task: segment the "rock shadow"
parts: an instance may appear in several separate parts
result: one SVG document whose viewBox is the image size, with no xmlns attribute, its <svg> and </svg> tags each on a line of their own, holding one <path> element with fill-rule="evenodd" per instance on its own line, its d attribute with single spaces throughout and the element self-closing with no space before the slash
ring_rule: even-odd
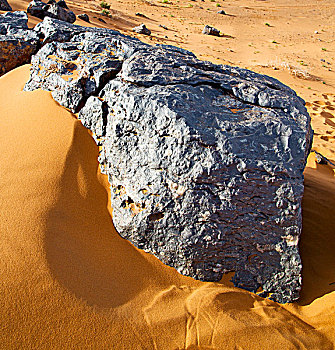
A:
<svg viewBox="0 0 335 350">
<path fill-rule="evenodd" d="M 301 296 L 298 302 L 301 305 L 307 305 L 324 295 L 335 291 L 335 190 L 335 181 L 334 172 L 330 166 L 326 165 L 317 165 L 317 169 L 306 168 L 305 173 L 305 190 L 302 204 L 303 226 L 302 233 L 299 246 L 303 267 L 302 273 L 303 277 Z"/>
<path fill-rule="evenodd" d="M 92 306 L 107 308 L 115 307 L 124 304 L 152 284 L 159 278 L 159 274 L 152 265 L 146 260 L 145 255 L 117 234 L 112 222 L 112 218 L 108 209 L 108 193 L 97 177 L 98 165 L 98 148 L 87 130 L 77 121 L 74 127 L 72 146 L 69 150 L 64 166 L 64 170 L 59 187 L 60 191 L 57 201 L 48 216 L 46 231 L 45 244 L 46 257 L 52 274 L 61 285 Z"/>
<path fill-rule="evenodd" d="M 154 284 L 168 287 L 168 281 L 164 281 L 165 271 L 161 271 L 162 264 L 155 265 L 149 260 L 145 253 L 138 250 L 129 242 L 118 235 L 112 223 L 112 218 L 108 209 L 108 193 L 96 176 L 99 164 L 97 160 L 99 151 L 88 131 L 77 121 L 74 127 L 72 144 L 67 155 L 59 187 L 60 191 L 53 209 L 49 212 L 46 226 L 45 251 L 50 270 L 58 282 L 77 297 L 84 299 L 88 304 L 107 308 L 116 307 L 125 303 Z M 303 230 L 300 242 L 300 248 L 303 265 L 303 283 L 299 305 L 305 305 L 324 295 L 335 291 L 335 214 L 335 180 L 333 171 L 328 165 L 319 165 L 316 170 L 307 168 L 305 174 L 305 192 L 303 200 Z"/>
</svg>

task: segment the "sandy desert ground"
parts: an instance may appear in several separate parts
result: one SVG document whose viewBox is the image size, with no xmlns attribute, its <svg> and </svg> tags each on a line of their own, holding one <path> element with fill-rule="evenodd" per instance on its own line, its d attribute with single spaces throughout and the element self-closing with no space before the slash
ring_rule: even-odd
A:
<svg viewBox="0 0 335 350">
<path fill-rule="evenodd" d="M 130 243 L 120 238 L 113 227 L 107 179 L 99 173 L 97 158 L 99 150 L 89 133 L 74 116 L 56 103 L 47 91 L 23 92 L 22 88 L 29 76 L 29 64 L 0 77 L 0 194 L 0 349 L 298 349 L 334 349 L 335 339 L 335 167 L 330 163 L 321 165 L 315 162 L 315 152 L 310 155 L 305 173 L 305 193 L 303 201 L 303 229 L 300 246 L 303 263 L 303 287 L 297 303 L 281 305 L 232 286 L 227 275 L 220 283 L 204 283 L 182 276 L 150 255 L 133 247 Z M 192 50 L 200 58 L 219 63 L 237 65 L 276 77 L 297 91 L 306 101 L 315 133 L 313 148 L 335 164 L 335 3 L 331 0 L 307 0 L 302 3 L 296 0 L 256 1 L 251 0 L 217 1 L 164 1 L 130 0 L 111 1 L 110 17 L 102 16 L 98 1 L 68 1 L 69 6 L 76 14 L 86 12 L 91 18 L 91 25 L 106 26 L 136 36 L 131 30 L 136 24 L 145 23 L 152 32 L 151 37 L 135 34 L 142 40 L 153 43 L 166 43 Z M 200 33 L 205 24 L 213 25 L 224 34 L 219 38 L 205 36 Z M 28 2 L 21 0 L 10 1 L 14 9 L 26 9 Z M 29 18 L 31 27 L 39 21 L 35 18 Z M 222 8 L 227 15 L 216 14 Z M 147 17 L 135 16 L 138 11 Z M 79 19 L 76 24 L 86 25 Z"/>
</svg>

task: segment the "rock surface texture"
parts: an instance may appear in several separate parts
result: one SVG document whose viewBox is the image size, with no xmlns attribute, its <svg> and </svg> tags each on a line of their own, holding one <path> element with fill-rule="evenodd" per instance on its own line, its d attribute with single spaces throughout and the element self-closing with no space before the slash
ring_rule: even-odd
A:
<svg viewBox="0 0 335 350">
<path fill-rule="evenodd" d="M 43 46 L 33 58 L 30 79 L 26 85 L 25 90 L 48 89 L 60 104 L 79 114 L 79 118 L 86 127 L 92 130 L 96 141 L 102 148 L 99 159 L 102 171 L 108 175 L 111 186 L 111 200 L 114 224 L 121 236 L 128 239 L 138 247 L 152 253 L 165 263 L 176 268 L 181 273 L 205 281 L 219 281 L 225 272 L 235 271 L 233 281 L 236 286 L 255 292 L 261 288 L 265 297 L 271 292 L 271 298 L 280 302 L 289 302 L 298 298 L 301 285 L 301 262 L 298 249 L 298 243 L 301 230 L 301 201 L 303 193 L 303 172 L 311 144 L 312 134 L 309 116 L 302 100 L 292 90 L 275 79 L 235 67 L 217 65 L 199 60 L 189 51 L 162 45 L 154 47 L 110 30 L 85 28 L 47 18 L 33 30 L 43 39 Z"/>
<path fill-rule="evenodd" d="M 32 0 L 28 6 L 27 11 L 30 14 L 41 19 L 48 17 L 57 19 L 71 23 L 73 23 L 77 20 L 75 14 L 71 11 L 67 11 L 67 6 L 65 2 L 59 2 L 57 3 L 53 1 L 47 4 L 39 0 Z"/>
<path fill-rule="evenodd" d="M 7 1 L 8 0 L 0 0 L 0 10 L 3 11 L 12 11 L 12 8 Z"/>
<path fill-rule="evenodd" d="M 20 65 L 30 62 L 31 55 L 36 52 L 39 41 L 39 37 L 36 32 L 29 30 L 27 24 L 28 18 L 26 13 L 19 11 L 21 12 L 8 12 L 0 16 L 0 76 Z"/>
</svg>

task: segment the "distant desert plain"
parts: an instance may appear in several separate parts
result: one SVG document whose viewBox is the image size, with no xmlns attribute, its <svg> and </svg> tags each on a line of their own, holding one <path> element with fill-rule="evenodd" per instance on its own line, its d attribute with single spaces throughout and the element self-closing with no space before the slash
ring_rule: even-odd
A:
<svg viewBox="0 0 335 350">
<path fill-rule="evenodd" d="M 108 180 L 100 172 L 97 159 L 99 151 L 89 131 L 68 111 L 56 103 L 48 91 L 23 92 L 23 87 L 29 77 L 29 64 L 20 67 L 0 77 L 0 349 L 308 349 L 333 349 L 335 345 L 335 47 L 335 2 L 331 0 L 214 0 L 167 0 L 107 0 L 111 8 L 103 15 L 99 0 L 66 1 L 69 8 L 77 14 L 86 13 L 90 18 L 90 24 L 78 19 L 74 24 L 110 28 L 152 44 L 161 43 L 177 46 L 192 51 L 201 59 L 245 68 L 274 77 L 295 90 L 305 101 L 312 120 L 314 135 L 312 150 L 305 171 L 305 191 L 303 201 L 303 228 L 300 241 L 300 250 L 303 266 L 303 281 L 300 299 L 294 303 L 280 304 L 233 286 L 228 275 L 219 283 L 205 283 L 183 276 L 151 255 L 140 250 L 119 236 L 113 226 Z M 218 37 L 203 35 L 201 30 L 207 24 L 219 29 L 222 35 Z M 131 29 L 143 22 L 152 32 L 151 37 L 135 33 Z M 14 10 L 26 10 L 29 2 L 22 0 L 8 0 Z M 29 15 L 29 27 L 36 25 L 40 20 Z M 327 160 L 321 165 L 315 159 L 319 153 Z"/>
</svg>

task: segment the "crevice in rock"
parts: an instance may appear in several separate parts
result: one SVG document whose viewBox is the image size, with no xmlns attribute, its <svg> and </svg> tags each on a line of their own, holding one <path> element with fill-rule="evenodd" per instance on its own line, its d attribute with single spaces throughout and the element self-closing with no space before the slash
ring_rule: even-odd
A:
<svg viewBox="0 0 335 350">
<path fill-rule="evenodd" d="M 153 213 L 148 216 L 148 219 L 151 221 L 157 221 L 161 220 L 164 216 L 164 214 L 160 212 L 156 212 L 158 213 Z"/>
<path fill-rule="evenodd" d="M 155 86 L 160 86 L 164 87 L 180 85 L 186 85 L 194 87 L 205 86 L 211 87 L 221 92 L 225 95 L 227 95 L 233 99 L 245 104 L 269 110 L 280 110 L 284 111 L 286 108 L 282 107 L 268 106 L 262 106 L 259 104 L 247 101 L 237 96 L 232 93 L 232 89 L 226 89 L 222 87 L 222 83 L 217 82 L 213 81 L 214 82 L 206 81 L 199 81 L 192 83 L 191 81 L 187 82 L 182 81 L 180 82 L 173 82 L 165 84 L 152 83 L 150 85 L 139 82 L 132 82 L 122 78 L 123 82 L 137 86 L 137 87 L 148 88 Z"/>
<path fill-rule="evenodd" d="M 79 104 L 76 108 L 74 112 L 75 114 L 79 113 L 86 103 L 89 97 L 93 96 L 98 98 L 101 92 L 109 82 L 116 78 L 122 69 L 123 60 L 122 62 L 120 59 L 120 67 L 116 68 L 117 69 L 106 73 L 100 77 L 100 82 L 98 87 L 90 94 L 86 95 L 85 92 L 85 85 L 87 81 L 95 77 L 92 74 L 84 79 L 81 79 L 80 84 L 82 88 L 84 93 L 81 100 Z M 102 112 L 103 116 L 104 126 L 105 128 L 107 124 L 108 106 L 106 102 L 103 102 L 103 108 Z"/>
<path fill-rule="evenodd" d="M 104 101 L 103 100 L 102 107 L 102 115 L 103 127 L 103 131 L 102 136 L 106 136 L 106 130 L 108 121 L 107 117 L 108 117 L 109 110 L 108 109 L 108 104 Z"/>
</svg>

